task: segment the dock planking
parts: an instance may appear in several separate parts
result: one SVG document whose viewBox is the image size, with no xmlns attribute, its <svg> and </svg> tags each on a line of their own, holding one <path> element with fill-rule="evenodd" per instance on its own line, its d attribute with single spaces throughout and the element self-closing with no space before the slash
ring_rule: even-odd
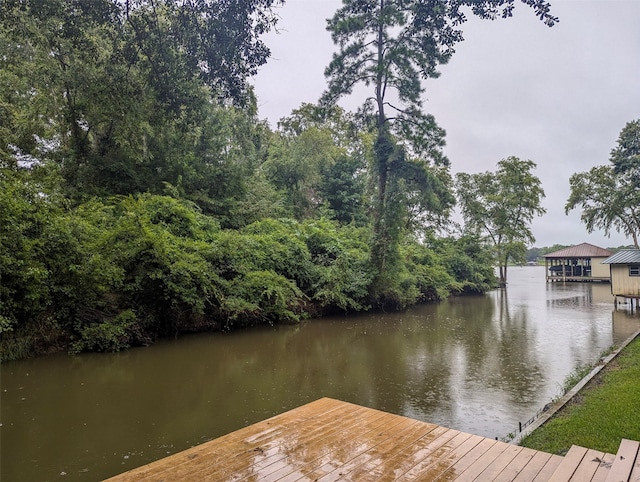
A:
<svg viewBox="0 0 640 482">
<path fill-rule="evenodd" d="M 624 440 L 617 455 L 613 455 L 574 446 L 565 457 L 550 454 L 361 406 L 328 398 L 323 398 L 181 452 L 110 478 L 107 482 L 156 481 L 254 481 L 277 482 L 311 481 L 411 481 L 415 480 L 544 482 L 551 481 L 640 481 L 639 443 Z"/>
</svg>

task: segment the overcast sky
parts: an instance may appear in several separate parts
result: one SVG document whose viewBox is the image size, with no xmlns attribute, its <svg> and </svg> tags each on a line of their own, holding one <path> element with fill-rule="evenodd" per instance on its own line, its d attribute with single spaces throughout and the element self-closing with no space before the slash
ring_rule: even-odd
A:
<svg viewBox="0 0 640 482">
<path fill-rule="evenodd" d="M 609 155 L 626 123 L 640 118 L 640 0 L 551 0 L 553 14 L 561 19 L 552 29 L 539 22 L 528 7 L 518 2 L 513 19 L 490 21 L 471 19 L 464 27 L 465 41 L 459 44 L 451 61 L 440 69 L 442 76 L 426 83 L 424 110 L 432 114 L 447 133 L 445 153 L 450 158 L 452 173 L 494 171 L 498 161 L 511 155 L 534 161 L 546 195 L 543 204 L 548 213 L 532 223 L 537 247 L 588 242 L 605 248 L 631 243 L 623 236 L 613 232 L 609 239 L 601 232 L 587 233 L 577 209 L 565 216 L 564 206 L 569 196 L 569 178 L 573 173 L 588 171 L 592 166 L 608 164 Z M 266 118 L 273 124 L 304 102 L 316 103 L 325 87 L 324 70 L 335 50 L 325 23 L 341 4 L 340 0 L 288 0 L 280 10 L 279 34 L 269 34 L 265 39 L 273 55 L 254 80 L 261 118 Z M 363 97 L 349 98 L 342 106 L 353 111 L 362 103 Z"/>
</svg>

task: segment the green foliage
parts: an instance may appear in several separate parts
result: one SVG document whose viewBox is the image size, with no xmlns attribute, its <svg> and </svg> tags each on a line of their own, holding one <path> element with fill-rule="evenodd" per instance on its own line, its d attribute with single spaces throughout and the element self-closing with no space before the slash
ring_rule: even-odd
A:
<svg viewBox="0 0 640 482">
<path fill-rule="evenodd" d="M 496 283 L 490 250 L 480 242 L 478 238 L 466 235 L 458 239 L 429 237 L 422 243 L 412 243 L 405 246 L 404 251 L 408 269 L 412 273 L 419 291 L 419 301 L 436 301 L 445 299 L 452 295 L 483 293 L 495 287 Z"/>
<path fill-rule="evenodd" d="M 306 223 L 304 227 L 303 236 L 315 267 L 316 273 L 310 296 L 315 302 L 319 303 L 319 310 L 324 312 L 338 310 L 346 311 L 353 310 L 360 311 L 368 308 L 367 302 L 369 294 L 369 288 L 373 278 L 373 273 L 369 257 L 369 250 L 366 242 L 367 230 L 353 227 L 338 229 L 337 225 L 326 220 L 319 220 Z"/>
<path fill-rule="evenodd" d="M 456 177 L 456 188 L 467 230 L 472 234 L 485 237 L 494 250 L 494 255 L 500 271 L 500 283 L 507 284 L 507 267 L 510 261 L 519 262 L 524 260 L 527 245 L 536 241 L 531 231 L 530 224 L 535 216 L 539 216 L 547 212 L 540 204 L 545 195 L 539 179 L 530 172 L 537 167 L 535 163 L 529 160 L 524 161 L 512 156 L 500 161 L 496 172 L 487 172 L 475 174 L 458 173 Z"/>
<path fill-rule="evenodd" d="M 365 137 L 358 131 L 355 119 L 336 106 L 326 110 L 310 104 L 303 104 L 300 108 L 293 111 L 291 116 L 281 119 L 278 124 L 279 129 L 272 139 L 267 158 L 262 167 L 267 177 L 282 194 L 288 214 L 299 220 L 329 216 L 342 222 L 358 221 L 362 225 L 365 220 L 365 190 L 364 169 L 366 162 Z"/>
<path fill-rule="evenodd" d="M 246 181 L 246 191 L 243 197 L 235 201 L 230 207 L 228 213 L 228 217 L 225 221 L 226 227 L 238 229 L 246 226 L 260 220 L 268 218 L 280 218 L 285 217 L 286 213 L 285 203 L 283 197 L 272 184 L 266 178 L 263 173 L 258 171 Z"/>
<path fill-rule="evenodd" d="M 627 124 L 620 134 L 616 147 L 612 150 L 610 158 L 611 166 L 595 166 L 587 172 L 573 174 L 570 179 L 571 194 L 565 206 L 566 213 L 576 208 L 581 208 L 581 219 L 589 233 L 601 228 L 607 235 L 614 230 L 632 238 L 636 249 L 640 246 L 638 238 L 640 234 L 640 214 L 638 210 L 640 195 L 638 176 L 640 169 L 640 121 L 632 121 Z"/>
<path fill-rule="evenodd" d="M 44 246 L 42 231 L 48 220 L 60 214 L 59 208 L 39 194 L 39 186 L 29 182 L 24 173 L 3 168 L 0 172 L 0 317 L 2 317 L 2 332 L 10 331 L 16 325 L 23 321 L 37 316 L 45 310 L 50 302 L 49 275 L 45 260 L 39 255 Z"/>
<path fill-rule="evenodd" d="M 407 267 L 413 278 L 418 292 L 413 296 L 417 296 L 419 301 L 435 301 L 447 298 L 457 286 L 455 280 L 438 258 L 436 254 L 428 245 L 413 243 L 404 247 L 405 254 L 407 258 Z"/>
<path fill-rule="evenodd" d="M 482 250 L 463 240 L 416 242 L 414 236 L 429 237 L 445 225 L 453 202 L 450 172 L 441 152 L 444 132 L 418 111 L 421 86 L 415 75 L 434 76 L 436 64 L 446 60 L 457 31 L 441 19 L 462 19 L 452 4 L 443 11 L 417 3 L 364 2 L 377 8 L 361 10 L 349 0 L 332 21 L 344 64 L 330 67 L 330 93 L 340 97 L 351 88 L 342 81 L 362 81 L 396 90 L 408 108 L 386 117 L 384 93 L 375 92 L 380 111 L 373 122 L 368 105 L 356 116 L 334 105 L 304 104 L 280 121 L 275 132 L 257 118 L 257 100 L 245 81 L 269 55 L 258 37 L 274 25 L 273 0 L 235 2 L 160 0 L 115 1 L 7 0 L 0 3 L 0 329 L 3 359 L 63 346 L 73 351 L 115 351 L 187 330 L 224 329 L 261 323 L 293 322 L 305 316 L 378 307 L 403 308 L 415 302 L 440 299 L 455 293 L 482 291 L 489 286 Z M 377 42 L 388 51 L 380 57 L 357 57 L 370 63 L 361 71 L 351 54 L 368 50 L 361 37 L 367 20 L 374 20 Z M 510 3 L 486 1 L 478 10 L 488 11 Z M 526 0 L 538 9 L 547 4 L 540 0 Z"/>
<path fill-rule="evenodd" d="M 397 293 L 399 288 L 393 286 L 403 278 L 403 262 L 400 248 L 403 238 L 423 230 L 429 232 L 437 230 L 447 224 L 447 219 L 454 201 L 451 191 L 451 180 L 447 166 L 433 166 L 422 159 L 414 158 L 387 133 L 377 139 L 374 148 L 376 161 L 381 169 L 373 177 L 377 179 L 376 196 L 371 244 L 372 262 L 378 271 L 372 286 L 373 297 L 389 297 L 384 293 L 389 289 Z M 401 302 L 401 307 L 414 296 L 409 292 L 406 300 Z M 394 293 L 390 298 L 399 299 Z"/>
<path fill-rule="evenodd" d="M 341 156 L 337 158 L 334 164 L 327 169 L 326 173 L 319 186 L 319 192 L 326 202 L 328 216 L 342 224 L 353 223 L 358 226 L 365 226 L 368 221 L 366 210 L 366 185 L 363 173 L 365 162 L 359 154 L 350 156 Z"/>
<path fill-rule="evenodd" d="M 312 267 L 310 255 L 305 244 L 299 237 L 299 226 L 297 222 L 288 220 L 278 220 L 268 219 L 251 224 L 241 231 L 241 245 L 237 249 L 238 255 L 251 259 L 251 269 L 261 270 L 266 269 L 276 271 L 290 279 L 295 280 L 298 285 L 304 288 L 309 286 Z"/>
<path fill-rule="evenodd" d="M 362 84 L 371 90 L 361 109 L 364 125 L 368 125 L 375 134 L 370 176 L 375 184 L 373 191 L 373 234 L 371 242 L 372 260 L 378 271 L 372 292 L 382 294 L 401 273 L 398 251 L 406 224 L 417 221 L 433 230 L 441 227 L 453 203 L 450 187 L 451 182 L 447 168 L 448 161 L 442 152 L 445 134 L 432 116 L 422 112 L 423 80 L 438 77 L 438 66 L 449 62 L 457 43 L 463 40 L 461 26 L 467 19 L 468 6 L 474 15 L 487 19 L 512 16 L 514 0 L 456 1 L 432 2 L 409 1 L 401 2 L 381 0 L 345 0 L 326 26 L 338 48 L 325 72 L 329 85 L 322 99 L 322 106 L 332 106 L 342 97 L 351 95 L 356 85 Z M 549 4 L 544 0 L 525 0 L 539 18 L 551 26 L 558 20 L 550 14 Z M 502 263 L 513 249 L 498 253 Z"/>
<path fill-rule="evenodd" d="M 527 260 L 531 260 L 529 258 L 534 256 L 542 256 L 570 247 L 567 245 L 559 244 L 555 244 L 551 246 L 547 246 L 539 248 L 532 248 L 527 251 Z"/>
<path fill-rule="evenodd" d="M 9 0 L 0 3 L 0 88 L 0 120 L 0 158 L 11 159 L 14 151 L 19 157 L 55 163 L 60 166 L 66 194 L 76 202 L 86 201 L 89 196 L 123 195 L 144 192 L 163 193 L 167 182 L 208 212 L 227 217 L 236 202 L 245 198 L 245 182 L 257 164 L 264 128 L 256 119 L 256 103 L 246 78 L 268 59 L 269 51 L 258 37 L 275 25 L 274 0 L 254 0 L 232 3 L 208 1 L 148 0 L 115 1 Z M 230 107 L 230 100 L 244 108 Z"/>
<path fill-rule="evenodd" d="M 566 213 L 577 207 L 581 209 L 581 220 L 585 225 L 589 233 L 601 228 L 607 234 L 615 230 L 633 238 L 637 247 L 637 238 L 640 226 L 636 220 L 639 196 L 638 191 L 628 179 L 615 173 L 615 169 L 611 166 L 595 166 L 587 172 L 573 174 L 570 179 L 571 194 L 565 206 Z"/>
<path fill-rule="evenodd" d="M 353 228 L 341 228 L 326 220 L 302 222 L 268 219 L 249 225 L 241 231 L 227 231 L 217 234 L 209 260 L 216 271 L 235 286 L 251 273 L 264 272 L 274 273 L 294 282 L 304 296 L 300 296 L 299 303 L 304 304 L 309 312 L 317 313 L 339 309 L 343 310 L 364 309 L 371 277 L 367 244 L 362 240 L 366 235 L 360 230 Z M 231 288 L 232 301 L 225 300 L 226 306 L 241 306 L 235 291 Z M 252 311 L 248 308 L 242 312 L 245 318 Z"/>
<path fill-rule="evenodd" d="M 227 319 L 225 327 L 229 327 L 237 323 L 241 325 L 257 323 L 265 323 L 273 324 L 279 321 L 294 322 L 300 319 L 300 306 L 304 295 L 294 282 L 272 271 L 251 271 L 244 275 L 234 278 L 229 284 L 229 297 L 223 301 L 221 308 Z"/>
<path fill-rule="evenodd" d="M 527 250 L 525 256 L 527 262 L 534 262 L 539 261 L 539 260 L 544 254 L 542 250 L 544 248 L 532 247 L 528 249 Z"/>
<path fill-rule="evenodd" d="M 209 248 L 208 240 L 216 228 L 214 224 L 184 203 L 170 198 L 145 195 L 134 198 L 130 197 L 115 200 L 113 225 L 99 241 L 99 249 L 110 262 L 120 270 L 122 276 L 113 283 L 118 292 L 119 309 L 132 309 L 142 317 L 152 321 L 151 331 L 155 333 L 168 334 L 192 323 L 198 323 L 205 310 L 217 297 L 219 290 L 219 278 L 211 269 L 204 255 Z M 167 220 L 172 220 L 170 229 L 167 224 Z"/>
<path fill-rule="evenodd" d="M 515 0 L 503 0 L 424 2 L 415 0 L 400 2 L 381 0 L 346 0 L 328 22 L 327 29 L 331 32 L 333 41 L 339 47 L 325 73 L 328 78 L 328 88 L 323 101 L 331 106 L 341 97 L 352 94 L 355 86 L 361 84 L 371 88 L 371 96 L 364 102 L 364 110 L 374 117 L 379 136 L 386 130 L 411 146 L 412 151 L 426 158 L 439 162 L 444 160 L 441 151 L 444 133 L 436 124 L 433 117 L 422 112 L 423 79 L 439 77 L 438 66 L 447 63 L 455 51 L 455 45 L 463 39 L 461 26 L 466 20 L 467 6 L 477 17 L 493 19 L 500 15 L 504 17 L 511 16 Z M 544 0 L 524 0 L 547 25 L 552 26 L 558 19 L 549 14 L 549 3 Z M 386 114 L 386 110 L 393 111 L 391 115 Z"/>
<path fill-rule="evenodd" d="M 455 280 L 458 285 L 455 294 L 469 293 L 474 294 L 483 293 L 495 287 L 497 283 L 494 271 L 492 252 L 477 236 L 465 235 L 457 239 L 449 238 L 436 239 L 432 238 L 430 243 L 438 254 L 447 271 Z"/>
<path fill-rule="evenodd" d="M 88 350 L 115 351 L 152 341 L 155 337 L 187 330 L 225 329 L 262 323 L 294 322 L 304 316 L 343 311 L 361 311 L 375 305 L 398 309 L 419 301 L 442 299 L 450 294 L 483 289 L 481 270 L 472 241 L 451 241 L 440 245 L 411 242 L 399 252 L 398 267 L 386 281 L 385 290 L 375 294 L 371 288 L 376 274 L 370 260 L 370 230 L 323 219 L 304 221 L 263 219 L 238 230 L 223 229 L 188 201 L 149 194 L 109 198 L 106 202 L 95 199 L 70 210 L 64 210 L 28 181 L 29 172 L 2 171 L 2 212 L 0 284 L 3 356 L 17 356 L 52 345 L 68 347 L 74 353 Z"/>
<path fill-rule="evenodd" d="M 627 123 L 621 132 L 617 141 L 616 147 L 611 151 L 610 160 L 615 170 L 616 174 L 630 174 L 636 180 L 636 186 L 640 186 L 638 179 L 638 174 L 640 174 L 640 119 Z"/>
<path fill-rule="evenodd" d="M 130 332 L 137 322 L 136 315 L 131 310 L 127 310 L 120 313 L 112 319 L 96 323 L 83 327 L 80 331 L 80 340 L 73 342 L 70 348 L 70 353 L 77 354 L 84 351 L 116 352 L 130 347 L 133 338 Z"/>
<path fill-rule="evenodd" d="M 271 145 L 268 159 L 263 166 L 269 178 L 277 188 L 284 192 L 288 208 L 295 218 L 300 220 L 312 217 L 318 206 L 318 187 L 324 174 L 335 162 L 338 151 L 334 146 L 329 131 L 312 127 L 291 138 L 282 137 Z"/>
</svg>

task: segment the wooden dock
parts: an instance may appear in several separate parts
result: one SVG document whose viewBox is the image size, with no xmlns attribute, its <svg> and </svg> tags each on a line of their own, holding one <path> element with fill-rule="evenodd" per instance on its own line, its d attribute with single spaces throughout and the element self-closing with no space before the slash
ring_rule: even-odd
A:
<svg viewBox="0 0 640 482">
<path fill-rule="evenodd" d="M 640 481 L 639 442 L 624 440 L 615 456 L 574 445 L 564 457 L 541 452 L 495 440 L 328 398 L 323 398 L 313 402 L 184 451 L 111 478 L 108 482 L 149 481 L 390 481 L 436 480 L 449 481 L 555 481 L 603 482 Z"/>
</svg>

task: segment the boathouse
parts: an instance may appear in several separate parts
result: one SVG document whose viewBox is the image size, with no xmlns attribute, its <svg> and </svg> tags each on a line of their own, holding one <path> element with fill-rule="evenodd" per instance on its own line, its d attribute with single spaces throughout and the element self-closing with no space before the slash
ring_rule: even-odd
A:
<svg viewBox="0 0 640 482">
<path fill-rule="evenodd" d="M 623 297 L 631 300 L 635 299 L 637 305 L 640 298 L 640 249 L 623 249 L 604 260 L 602 264 L 610 266 L 611 292 L 615 297 Z"/>
<path fill-rule="evenodd" d="M 610 281 L 610 271 L 607 266 L 602 264 L 604 260 L 612 256 L 614 252 L 587 243 L 577 245 L 562 249 L 545 255 L 545 268 L 547 282 L 560 281 L 579 281 L 583 282 L 594 281 Z"/>
</svg>

